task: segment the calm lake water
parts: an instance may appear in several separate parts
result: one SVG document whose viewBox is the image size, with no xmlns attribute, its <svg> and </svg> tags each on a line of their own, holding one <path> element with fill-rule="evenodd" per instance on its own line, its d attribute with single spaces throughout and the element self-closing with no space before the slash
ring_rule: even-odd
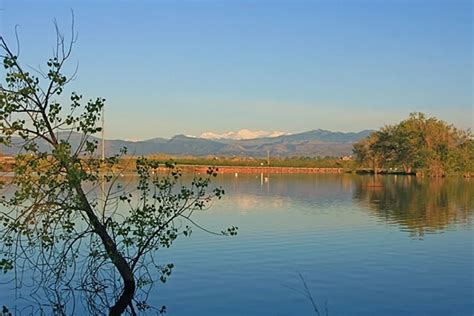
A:
<svg viewBox="0 0 474 316">
<path fill-rule="evenodd" d="M 204 227 L 218 231 L 232 225 L 240 227 L 237 237 L 218 237 L 195 229 L 191 237 L 178 239 L 172 248 L 159 252 L 158 258 L 164 263 L 174 263 L 176 268 L 166 284 L 158 284 L 150 296 L 150 303 L 157 306 L 166 305 L 169 316 L 194 315 L 316 315 L 308 298 L 304 296 L 304 285 L 299 277 L 301 273 L 323 316 L 326 302 L 330 315 L 474 315 L 474 224 L 474 182 L 461 179 L 419 179 L 403 176 L 297 175 L 220 175 L 216 181 L 227 190 L 224 199 L 215 203 L 210 210 L 195 217 Z"/>
<path fill-rule="evenodd" d="M 473 248 L 474 182 L 461 179 L 433 180 L 402 176 L 300 175 L 240 175 L 236 176 L 219 176 L 220 183 L 227 191 L 226 197 L 198 219 L 208 227 L 217 229 L 230 225 L 239 225 L 239 234 L 236 238 L 218 237 L 196 231 L 190 239 L 180 239 L 172 250 L 162 253 L 163 260 L 175 263 L 176 267 L 169 282 L 155 290 L 152 301 L 168 306 L 168 315 L 315 315 L 310 302 L 302 293 L 304 286 L 299 277 L 300 272 L 324 316 L 325 301 L 330 315 L 474 315 L 474 253 Z"/>
</svg>

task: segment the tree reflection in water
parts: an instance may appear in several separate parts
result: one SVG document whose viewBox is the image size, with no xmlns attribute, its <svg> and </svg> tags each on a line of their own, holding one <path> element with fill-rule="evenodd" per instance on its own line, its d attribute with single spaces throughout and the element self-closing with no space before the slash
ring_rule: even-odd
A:
<svg viewBox="0 0 474 316">
<path fill-rule="evenodd" d="M 249 217 L 249 221 L 264 221 L 268 226 L 268 218 L 274 218 L 272 224 L 290 231 L 300 231 L 304 228 L 314 232 L 320 229 L 319 236 L 330 236 L 322 229 L 329 225 L 330 230 L 339 231 L 353 225 L 352 216 L 359 214 L 361 209 L 368 214 L 403 231 L 407 231 L 414 238 L 423 238 L 425 234 L 442 232 L 460 225 L 472 226 L 474 215 L 474 182 L 468 179 L 456 178 L 437 179 L 419 178 L 408 176 L 365 176 L 346 174 L 342 175 L 264 175 L 263 186 L 261 175 L 225 175 L 219 176 L 219 184 L 227 190 L 227 195 L 220 205 L 224 208 L 216 208 L 209 214 L 221 216 L 228 213 L 232 217 L 236 212 L 245 213 L 241 218 Z M 110 303 L 103 295 L 105 291 L 85 292 L 65 285 L 61 287 L 49 286 L 37 279 L 35 284 L 44 285 L 30 292 L 25 288 L 29 285 L 24 283 L 24 295 L 15 304 L 17 308 L 9 303 L 10 311 L 18 315 L 50 315 L 53 309 L 58 315 L 100 315 Z M 159 314 L 160 300 L 158 299 L 156 307 L 150 314 Z M 111 269 L 106 269 L 102 277 L 113 279 L 113 275 L 106 274 Z M 358 220 L 366 221 L 365 216 L 354 216 Z M 12 280 L 4 280 L 5 283 L 14 284 Z M 228 222 L 227 216 L 221 218 Z"/>
<path fill-rule="evenodd" d="M 433 179 L 427 178 L 418 178 L 410 176 L 382 176 L 364 176 L 354 177 L 355 189 L 353 195 L 354 199 L 365 206 L 376 216 L 391 224 L 397 225 L 410 232 L 413 237 L 421 237 L 428 233 L 438 232 L 448 229 L 451 225 L 467 223 L 474 212 L 474 182 L 468 179 L 456 178 Z"/>
</svg>

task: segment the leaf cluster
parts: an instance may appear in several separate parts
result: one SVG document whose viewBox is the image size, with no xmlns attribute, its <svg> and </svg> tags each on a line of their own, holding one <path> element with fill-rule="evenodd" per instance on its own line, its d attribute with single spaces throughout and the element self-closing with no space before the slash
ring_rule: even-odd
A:
<svg viewBox="0 0 474 316">
<path fill-rule="evenodd" d="M 453 173 L 468 174 L 474 172 L 474 141 L 471 132 L 458 129 L 434 117 L 428 118 L 423 113 L 412 113 L 409 118 L 395 125 L 389 125 L 374 133 L 354 145 L 354 152 L 360 164 L 373 168 L 384 169 L 399 169 L 408 172 L 419 172 L 426 173 L 432 176 L 442 176 Z"/>
</svg>

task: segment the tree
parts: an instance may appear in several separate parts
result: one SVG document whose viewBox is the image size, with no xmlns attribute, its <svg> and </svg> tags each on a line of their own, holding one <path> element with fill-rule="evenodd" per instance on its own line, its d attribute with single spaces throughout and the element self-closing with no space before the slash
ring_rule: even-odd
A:
<svg viewBox="0 0 474 316">
<path fill-rule="evenodd" d="M 443 176 L 450 173 L 459 173 L 469 176 L 474 170 L 474 142 L 471 132 L 460 130 L 455 127 L 433 117 L 427 118 L 423 113 L 411 113 L 409 118 L 395 125 L 386 126 L 355 144 L 353 150 L 359 162 L 363 165 L 370 165 L 374 168 L 399 168 L 408 173 L 415 171 L 421 173 L 427 173 L 432 176 Z"/>
<path fill-rule="evenodd" d="M 375 172 L 380 168 L 381 158 L 382 158 L 376 149 L 375 145 L 377 144 L 378 140 L 378 136 L 375 132 L 364 139 L 354 144 L 353 148 L 353 152 L 356 157 L 356 159 L 359 163 L 370 166 Z"/>
<path fill-rule="evenodd" d="M 14 177 L 3 184 L 3 189 L 9 191 L 0 198 L 3 207 L 0 213 L 2 246 L 0 266 L 5 272 L 14 269 L 17 278 L 25 271 L 31 271 L 36 285 L 54 293 L 49 296 L 56 312 L 66 312 L 64 301 L 77 283 L 88 301 L 90 313 L 102 313 L 106 307 L 110 315 L 119 315 L 127 311 L 135 315 L 135 308 L 147 310 L 146 295 L 155 280 L 155 270 L 163 283 L 173 268 L 172 264 L 161 265 L 155 262 L 154 251 L 170 246 L 179 235 L 189 236 L 193 227 L 203 228 L 192 219 L 193 212 L 205 210 L 215 198 L 220 199 L 224 192 L 220 187 L 209 189 L 211 178 L 217 175 L 216 169 L 210 168 L 205 176 L 197 177 L 188 185 L 183 185 L 180 172 L 173 164 L 165 163 L 166 174 L 155 172 L 164 168 L 156 161 L 143 158 L 137 160 L 136 167 L 139 182 L 135 189 L 129 190 L 121 184 L 114 169 L 125 150 L 104 160 L 98 159 L 96 153 L 98 142 L 91 137 L 102 129 L 98 125 L 105 102 L 103 98 L 91 99 L 83 106 L 82 96 L 74 92 L 70 93 L 68 109 L 59 100 L 66 86 L 74 76 L 66 76 L 63 69 L 68 61 L 77 38 L 73 22 L 68 42 L 55 23 L 57 41 L 52 58 L 47 61 L 47 72 L 37 71 L 33 73 L 26 70 L 4 39 L 0 36 L 0 49 L 5 71 L 5 86 L 0 86 L 0 143 L 6 146 L 16 146 L 18 150 L 14 166 Z M 218 235 L 236 235 L 237 227 L 230 227 Z M 78 144 L 72 145 L 72 137 L 79 137 Z M 104 198 L 94 195 L 99 190 Z"/>
</svg>

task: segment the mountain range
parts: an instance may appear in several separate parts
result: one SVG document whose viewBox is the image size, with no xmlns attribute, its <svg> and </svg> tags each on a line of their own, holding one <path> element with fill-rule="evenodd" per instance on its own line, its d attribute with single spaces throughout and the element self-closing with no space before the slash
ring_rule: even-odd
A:
<svg viewBox="0 0 474 316">
<path fill-rule="evenodd" d="M 269 137 L 276 137 L 284 135 L 288 135 L 289 134 L 284 132 L 278 131 L 266 131 L 260 130 L 256 131 L 252 131 L 248 129 L 242 129 L 234 133 L 233 131 L 219 134 L 220 133 L 208 132 L 202 133 L 198 138 L 211 139 L 227 139 L 238 140 L 251 139 Z"/>
<path fill-rule="evenodd" d="M 337 156 L 348 155 L 352 153 L 352 144 L 357 141 L 369 135 L 372 131 L 366 130 L 359 132 L 333 132 L 326 130 L 318 129 L 301 133 L 276 135 L 275 132 L 253 133 L 252 137 L 247 139 L 241 135 L 251 135 L 245 131 L 239 136 L 239 131 L 227 136 L 209 137 L 209 132 L 207 138 L 182 135 L 177 135 L 169 139 L 161 138 L 156 138 L 140 141 L 112 140 L 105 140 L 105 150 L 107 155 L 118 153 L 122 147 L 126 147 L 130 155 L 164 154 L 180 156 L 190 155 L 195 156 L 230 156 L 265 157 L 268 153 L 274 157 L 305 156 Z M 64 134 L 59 134 L 59 138 L 65 138 L 69 136 L 69 141 L 74 148 L 80 142 L 81 134 Z M 14 155 L 19 150 L 12 147 L 0 146 L 0 152 L 6 155 Z M 38 146 L 43 150 L 47 150 L 47 144 L 38 141 Z M 254 137 L 257 133 L 267 137 Z M 99 138 L 94 138 L 100 143 Z"/>
</svg>

